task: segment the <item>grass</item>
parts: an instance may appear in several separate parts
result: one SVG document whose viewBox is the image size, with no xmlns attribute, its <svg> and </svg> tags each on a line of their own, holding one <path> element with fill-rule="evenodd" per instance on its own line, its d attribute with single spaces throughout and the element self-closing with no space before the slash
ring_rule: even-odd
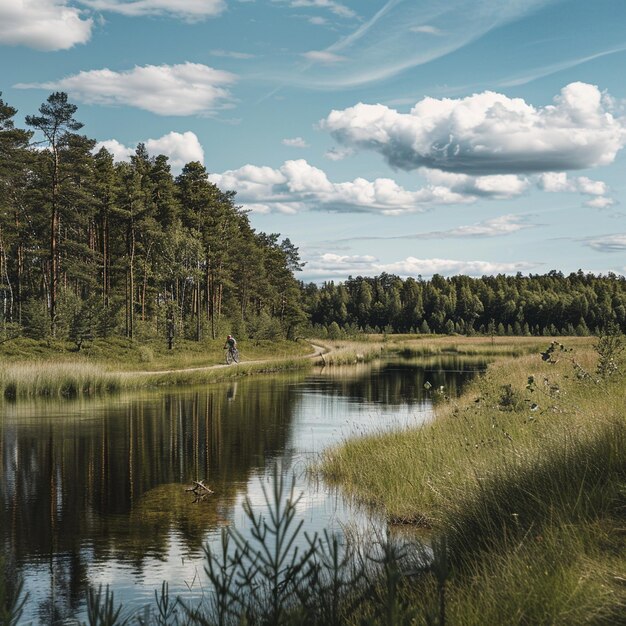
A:
<svg viewBox="0 0 626 626">
<path fill-rule="evenodd" d="M 321 340 L 313 339 L 312 344 L 324 347 L 324 353 L 318 357 L 315 361 L 317 365 L 330 366 L 353 364 L 363 362 L 368 362 L 384 356 L 388 348 L 387 343 L 381 340 L 373 339 L 369 341 L 339 340 L 334 341 L 330 340 Z"/>
<path fill-rule="evenodd" d="M 485 376 L 478 378 L 460 400 L 438 404 L 436 420 L 424 427 L 348 441 L 324 455 L 322 474 L 359 500 L 385 510 L 390 520 L 422 524 L 447 537 L 453 569 L 447 585 L 448 612 L 454 624 L 623 624 L 626 607 L 626 523 L 626 378 L 623 373 L 601 380 L 595 373 L 598 358 L 589 342 L 573 341 L 577 351 L 557 350 L 550 362 L 536 354 L 496 360 Z"/>
<path fill-rule="evenodd" d="M 243 362 L 236 366 L 226 367 L 211 367 L 224 364 L 223 341 L 190 342 L 178 342 L 173 351 L 148 343 L 140 344 L 117 338 L 92 342 L 86 349 L 76 352 L 70 343 L 54 341 L 37 341 L 21 338 L 0 345 L 0 397 L 11 399 L 30 397 L 72 397 L 166 385 L 183 385 L 221 381 L 248 375 L 310 367 L 311 361 L 306 356 L 312 352 L 310 345 L 304 342 L 280 341 L 244 341 L 240 343 L 240 352 Z"/>
<path fill-rule="evenodd" d="M 5 398 L 11 399 L 40 396 L 61 396 L 72 397 L 117 391 L 123 387 L 121 376 L 107 371 L 96 365 L 85 363 L 40 363 L 34 362 L 13 364 L 0 368 L 0 390 Z"/>
</svg>

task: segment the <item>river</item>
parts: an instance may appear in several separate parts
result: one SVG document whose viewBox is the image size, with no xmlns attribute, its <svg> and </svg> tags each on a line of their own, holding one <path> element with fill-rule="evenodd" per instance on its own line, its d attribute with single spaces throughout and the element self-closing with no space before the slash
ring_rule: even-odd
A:
<svg viewBox="0 0 626 626">
<path fill-rule="evenodd" d="M 484 363 L 447 359 L 425 362 L 399 360 L 330 368 L 304 373 L 258 377 L 194 388 L 115 395 L 102 398 L 9 403 L 0 403 L 0 535 L 5 551 L 23 579 L 28 598 L 21 624 L 73 624 L 84 618 L 86 589 L 108 584 L 129 612 L 154 601 L 154 590 L 167 580 L 172 594 L 195 600 L 207 592 L 203 563 L 203 545 L 218 545 L 222 527 L 234 524 L 244 535 L 249 531 L 242 504 L 248 497 L 255 508 L 264 506 L 262 485 L 268 485 L 276 463 L 289 480 L 295 476 L 297 493 L 302 493 L 297 512 L 309 532 L 329 529 L 342 533 L 346 526 L 384 525 L 384 521 L 366 512 L 305 472 L 323 449 L 350 437 L 423 423 L 432 416 L 432 408 L 423 386 L 426 381 L 454 396 Z M 203 480 L 215 493 L 197 504 L 187 489 L 193 480 Z"/>
</svg>

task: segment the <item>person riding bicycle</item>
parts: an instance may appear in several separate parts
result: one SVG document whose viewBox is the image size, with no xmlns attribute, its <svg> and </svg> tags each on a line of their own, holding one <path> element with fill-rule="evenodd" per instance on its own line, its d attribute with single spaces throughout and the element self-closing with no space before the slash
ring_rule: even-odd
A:
<svg viewBox="0 0 626 626">
<path fill-rule="evenodd" d="M 234 361 L 235 363 L 239 363 L 239 356 L 238 351 L 236 345 L 237 343 L 234 337 L 228 334 L 224 348 L 227 350 L 226 355 L 226 363 L 229 364 Z"/>
<path fill-rule="evenodd" d="M 224 349 L 228 348 L 231 350 L 235 350 L 236 348 L 237 343 L 234 337 L 230 335 L 228 335 L 224 347 Z"/>
</svg>

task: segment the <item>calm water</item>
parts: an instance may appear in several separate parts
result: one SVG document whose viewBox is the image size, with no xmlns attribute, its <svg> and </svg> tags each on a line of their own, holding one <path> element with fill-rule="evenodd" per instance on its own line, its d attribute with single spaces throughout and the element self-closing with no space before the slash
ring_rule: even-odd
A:
<svg viewBox="0 0 626 626">
<path fill-rule="evenodd" d="M 206 543 L 217 545 L 222 527 L 233 524 L 244 533 L 248 532 L 241 504 L 246 496 L 257 506 L 263 507 L 262 484 L 267 484 L 276 461 L 287 476 L 296 475 L 297 491 L 304 493 L 298 509 L 308 531 L 383 523 L 344 501 L 336 491 L 306 479 L 305 470 L 323 449 L 353 435 L 422 423 L 432 413 L 422 385 L 427 380 L 455 395 L 481 365 L 452 359 L 425 364 L 414 361 L 399 361 L 323 370 L 310 374 L 258 378 L 177 391 L 117 396 L 100 400 L 0 404 L 0 534 L 6 554 L 11 556 L 22 574 L 29 597 L 23 623 L 70 624 L 83 615 L 87 587 L 110 584 L 117 600 L 134 609 L 153 601 L 154 591 L 167 579 L 172 593 L 195 599 L 206 593 L 202 548 Z M 185 489 L 195 479 L 203 479 L 215 492 L 206 502 L 196 504 Z"/>
</svg>

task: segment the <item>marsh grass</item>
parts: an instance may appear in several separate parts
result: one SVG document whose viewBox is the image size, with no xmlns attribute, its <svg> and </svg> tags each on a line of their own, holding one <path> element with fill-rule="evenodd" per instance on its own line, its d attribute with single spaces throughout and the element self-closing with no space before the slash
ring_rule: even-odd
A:
<svg viewBox="0 0 626 626">
<path fill-rule="evenodd" d="M 243 377 L 285 371 L 290 371 L 311 368 L 310 360 L 293 358 L 235 365 L 228 367 L 186 369 L 157 372 L 144 371 L 128 372 L 112 372 L 97 364 L 64 362 L 56 364 L 47 362 L 37 363 L 11 364 L 0 368 L 0 389 L 1 397 L 10 400 L 41 397 L 53 397 L 68 398 L 113 393 L 123 390 L 135 390 L 166 386 L 182 386 L 218 382 Z"/>
<path fill-rule="evenodd" d="M 435 421 L 422 427 L 348 441 L 325 455 L 321 467 L 323 475 L 360 500 L 384 509 L 391 519 L 415 520 L 446 536 L 454 569 L 449 585 L 449 611 L 457 624 L 551 624 L 624 623 L 626 596 L 623 573 L 626 569 L 626 540 L 623 529 L 626 521 L 626 382 L 622 365 L 609 377 L 597 376 L 598 355 L 589 343 L 575 342 L 577 349 L 559 351 L 558 356 L 546 362 L 539 354 L 497 359 L 485 375 L 475 380 L 461 399 L 438 405 Z"/>
<path fill-rule="evenodd" d="M 112 373 L 97 365 L 86 363 L 44 363 L 33 363 L 13 364 L 5 366 L 0 369 L 0 388 L 4 397 L 10 399 L 42 396 L 49 397 L 73 397 L 118 391 L 122 386 L 121 376 Z"/>
<path fill-rule="evenodd" d="M 118 339 L 93 343 L 91 347 L 79 352 L 69 350 L 63 342 L 37 342 L 20 338 L 4 346 L 0 368 L 0 398 L 13 399 L 39 397 L 78 397 L 167 385 L 175 386 L 222 381 L 250 375 L 311 367 L 311 359 L 306 357 L 312 351 L 308 344 L 282 341 L 272 342 L 243 342 L 242 353 L 244 360 L 257 362 L 242 363 L 228 368 L 211 366 L 224 364 L 224 354 L 221 342 L 211 342 L 205 345 L 189 342 L 171 353 L 147 345 L 137 344 Z"/>
<path fill-rule="evenodd" d="M 361 341 L 352 341 L 342 340 L 338 341 L 318 340 L 314 340 L 313 343 L 324 348 L 324 353 L 315 360 L 316 365 L 329 366 L 347 365 L 372 361 L 385 356 L 389 353 L 389 346 L 384 342 L 379 340 Z"/>
</svg>

